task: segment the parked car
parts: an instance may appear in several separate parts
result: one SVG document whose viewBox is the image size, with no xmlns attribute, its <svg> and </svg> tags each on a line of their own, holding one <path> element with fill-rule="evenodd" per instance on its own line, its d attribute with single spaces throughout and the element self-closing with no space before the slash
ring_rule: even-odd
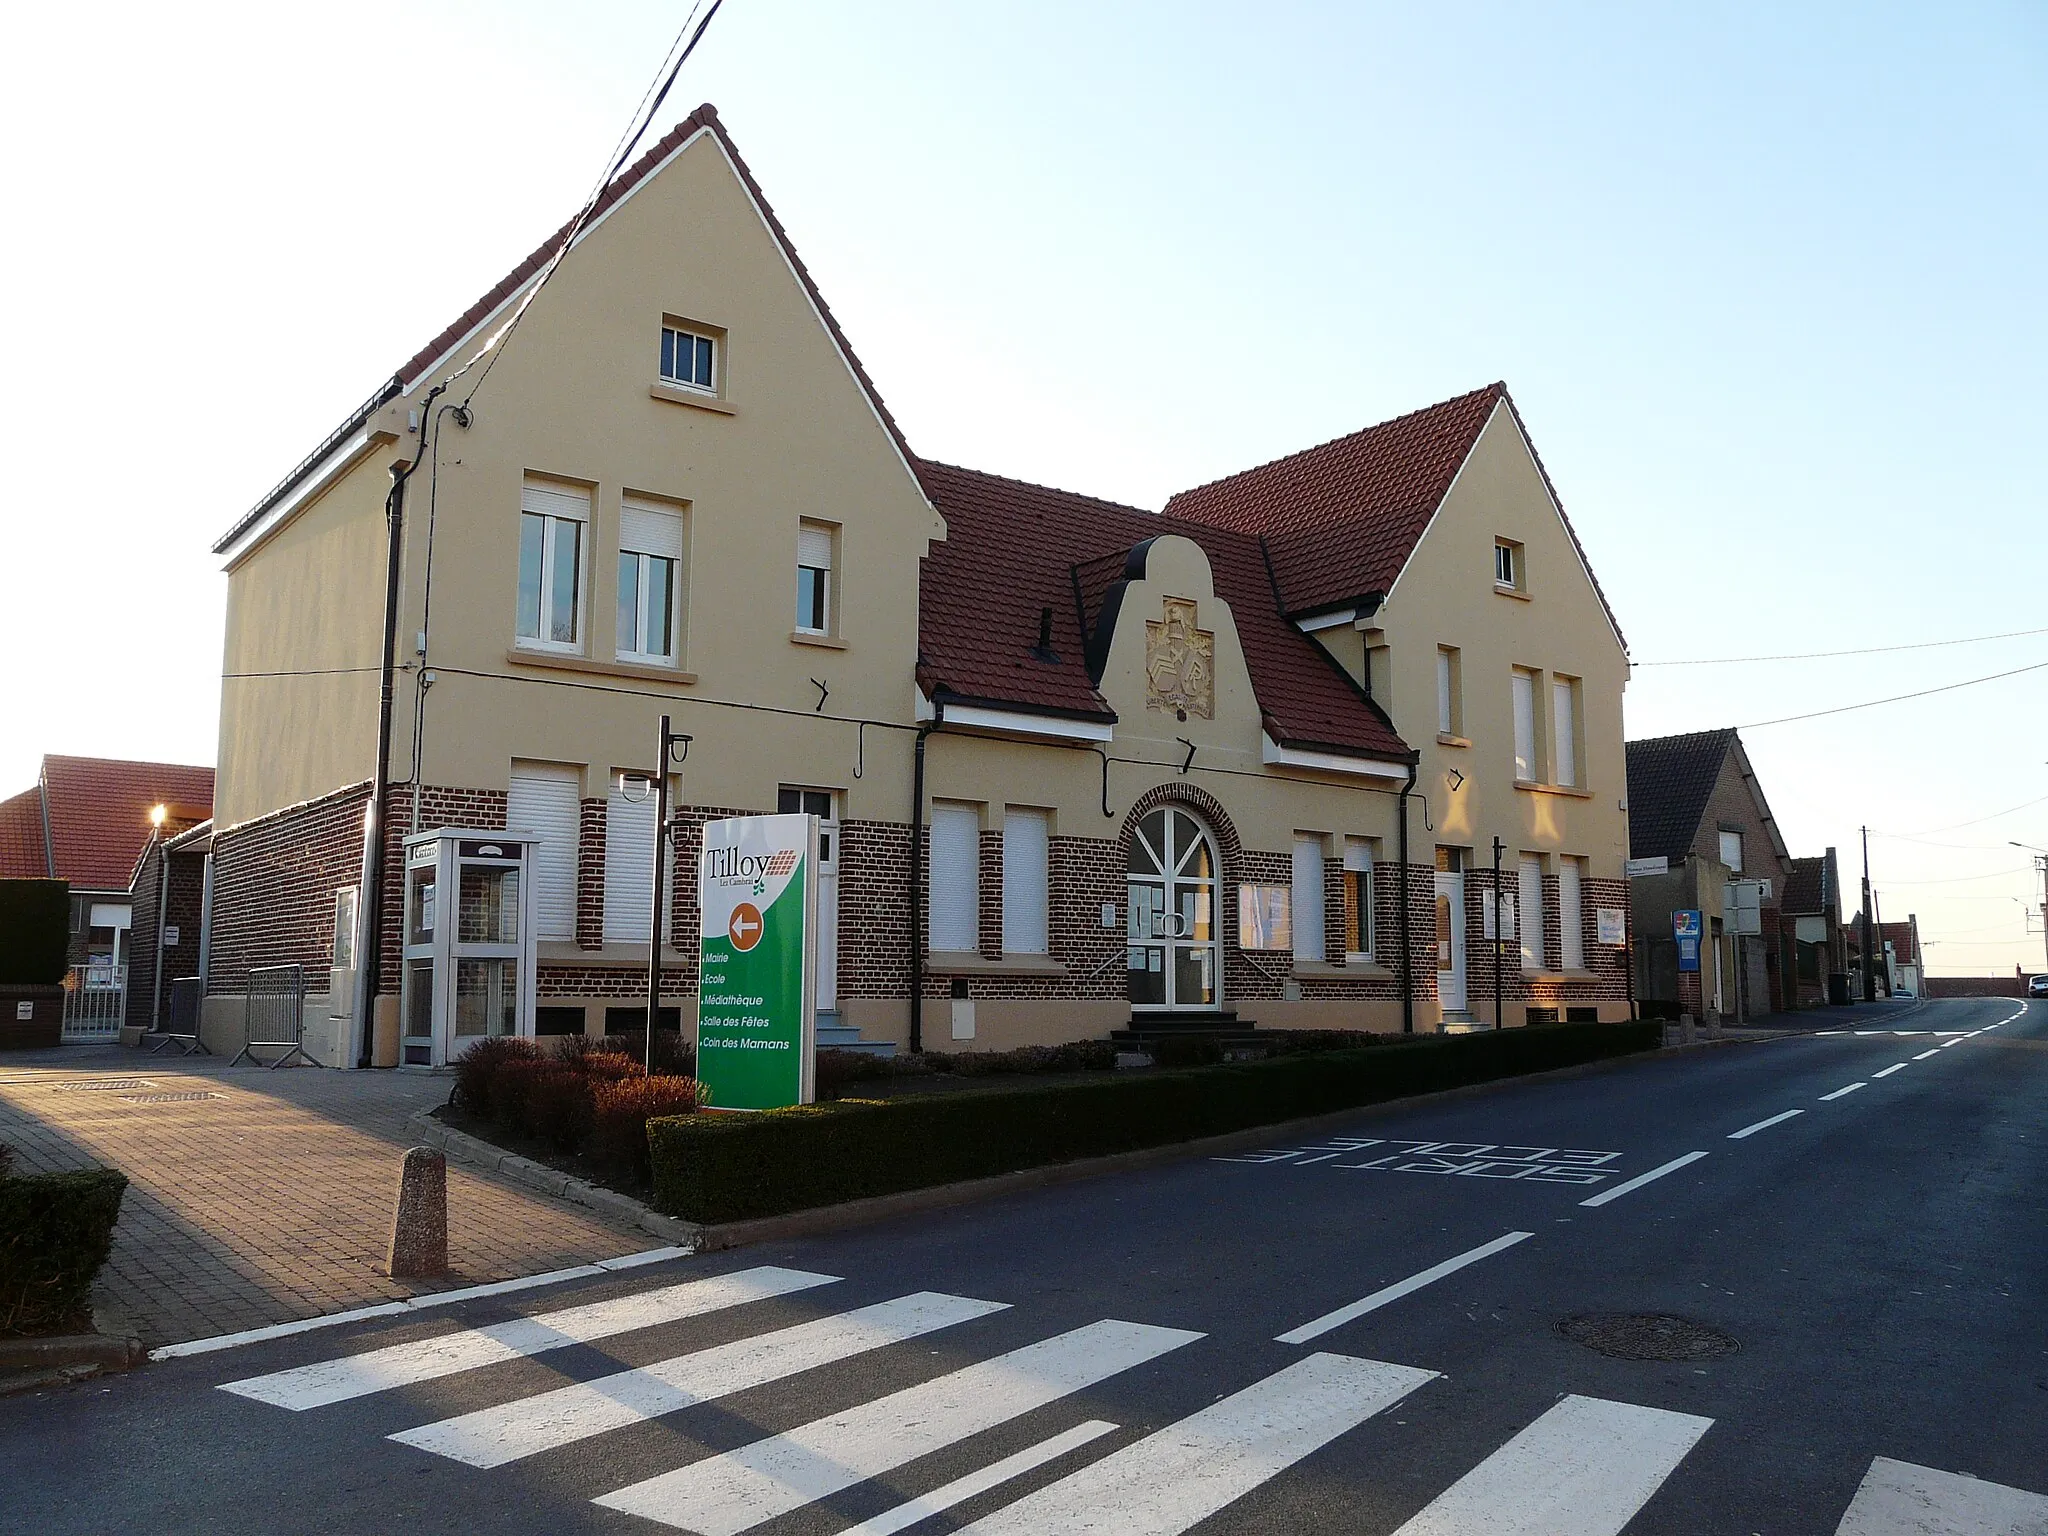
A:
<svg viewBox="0 0 2048 1536">
<path fill-rule="evenodd" d="M 2028 997 L 2048 998 L 2048 974 L 2032 976 L 2028 983 Z"/>
</svg>

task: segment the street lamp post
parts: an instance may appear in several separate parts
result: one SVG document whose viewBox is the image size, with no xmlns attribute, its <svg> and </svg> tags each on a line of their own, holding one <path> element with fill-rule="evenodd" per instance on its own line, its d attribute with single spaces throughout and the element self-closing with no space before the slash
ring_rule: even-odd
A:
<svg viewBox="0 0 2048 1536">
<path fill-rule="evenodd" d="M 2043 883 L 2043 899 L 2040 907 L 2043 923 L 2044 959 L 2048 959 L 2048 850 L 2009 839 L 2010 845 L 2037 855 L 2032 861 L 2041 874 Z"/>
</svg>

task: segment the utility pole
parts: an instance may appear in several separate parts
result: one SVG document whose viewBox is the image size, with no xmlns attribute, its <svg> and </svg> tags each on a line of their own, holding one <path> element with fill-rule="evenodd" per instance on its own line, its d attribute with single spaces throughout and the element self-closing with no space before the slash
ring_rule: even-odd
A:
<svg viewBox="0 0 2048 1536">
<path fill-rule="evenodd" d="M 1873 950 L 1872 892 L 1869 869 L 1868 830 L 1866 826 L 1861 828 L 1863 861 L 1861 929 L 1863 1000 L 1872 1003 L 1876 998 Z"/>
<path fill-rule="evenodd" d="M 1502 840 L 1496 835 L 1492 840 L 1493 869 L 1492 888 L 1489 897 L 1494 906 L 1494 927 L 1493 958 L 1495 1001 L 1495 1031 L 1502 1029 L 1503 1005 L 1502 953 L 1504 945 L 1504 914 L 1501 902 L 1501 863 L 1504 847 Z"/>
<path fill-rule="evenodd" d="M 2035 856 L 2030 860 L 2042 875 L 2043 893 L 2040 909 L 2043 927 L 2044 951 L 2044 960 L 2048 960 L 2048 851 L 2010 839 L 2010 846 L 2018 847 Z"/>
</svg>

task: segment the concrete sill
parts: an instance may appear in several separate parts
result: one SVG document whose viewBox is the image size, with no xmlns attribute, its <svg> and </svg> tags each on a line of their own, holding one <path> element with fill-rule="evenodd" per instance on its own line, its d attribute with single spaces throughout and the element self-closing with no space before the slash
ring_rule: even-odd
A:
<svg viewBox="0 0 2048 1536">
<path fill-rule="evenodd" d="M 1595 981 L 1600 979 L 1596 974 L 1588 970 L 1520 972 L 1521 978 L 1526 982 L 1549 984 Z"/>
<path fill-rule="evenodd" d="M 1439 732 L 1435 738 L 1438 744 L 1448 746 L 1460 748 L 1469 748 L 1472 744 L 1470 739 L 1462 736 L 1449 733 Z"/>
<path fill-rule="evenodd" d="M 1518 588 L 1496 582 L 1493 589 L 1497 594 L 1525 602 L 1532 601 L 1529 593 Z"/>
<path fill-rule="evenodd" d="M 695 684 L 698 674 L 672 667 L 613 660 L 605 661 L 574 655 L 516 648 L 507 650 L 506 660 L 515 666 L 570 671 L 645 680 L 655 680 L 684 685 Z"/>
<path fill-rule="evenodd" d="M 650 396 L 655 399 L 728 416 L 737 415 L 736 407 L 715 395 L 679 386 L 657 382 L 649 386 Z"/>
<path fill-rule="evenodd" d="M 848 650 L 848 643 L 842 639 L 835 636 L 808 633 L 801 631 L 791 631 L 790 636 L 791 643 L 837 650 Z"/>
<path fill-rule="evenodd" d="M 1513 782 L 1516 789 L 1536 794 L 1542 794 L 1587 800 L 1594 799 L 1593 791 L 1585 789 L 1518 779 Z"/>
<path fill-rule="evenodd" d="M 1366 959 L 1348 959 L 1344 964 L 1296 960 L 1291 972 L 1296 979 L 1369 980 L 1391 979 L 1394 973 L 1373 961 Z"/>
<path fill-rule="evenodd" d="M 926 952 L 925 970 L 930 974 L 985 974 L 1023 976 L 1060 976 L 1068 974 L 1068 966 L 1043 956 L 1006 956 L 998 961 L 973 953 L 951 952 Z"/>
</svg>

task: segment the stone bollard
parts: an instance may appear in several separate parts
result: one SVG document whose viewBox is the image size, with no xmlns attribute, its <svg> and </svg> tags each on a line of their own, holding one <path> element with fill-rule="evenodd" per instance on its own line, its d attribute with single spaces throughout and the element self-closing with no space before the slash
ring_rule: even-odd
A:
<svg viewBox="0 0 2048 1536">
<path fill-rule="evenodd" d="M 1679 1027 L 1680 1045 L 1690 1046 L 1695 1043 L 1695 1029 L 1693 1016 L 1688 1012 L 1680 1014 Z"/>
<path fill-rule="evenodd" d="M 447 1229 L 446 1160 L 441 1151 L 415 1146 L 404 1153 L 386 1271 L 393 1278 L 419 1278 L 440 1276 L 448 1271 Z"/>
</svg>

